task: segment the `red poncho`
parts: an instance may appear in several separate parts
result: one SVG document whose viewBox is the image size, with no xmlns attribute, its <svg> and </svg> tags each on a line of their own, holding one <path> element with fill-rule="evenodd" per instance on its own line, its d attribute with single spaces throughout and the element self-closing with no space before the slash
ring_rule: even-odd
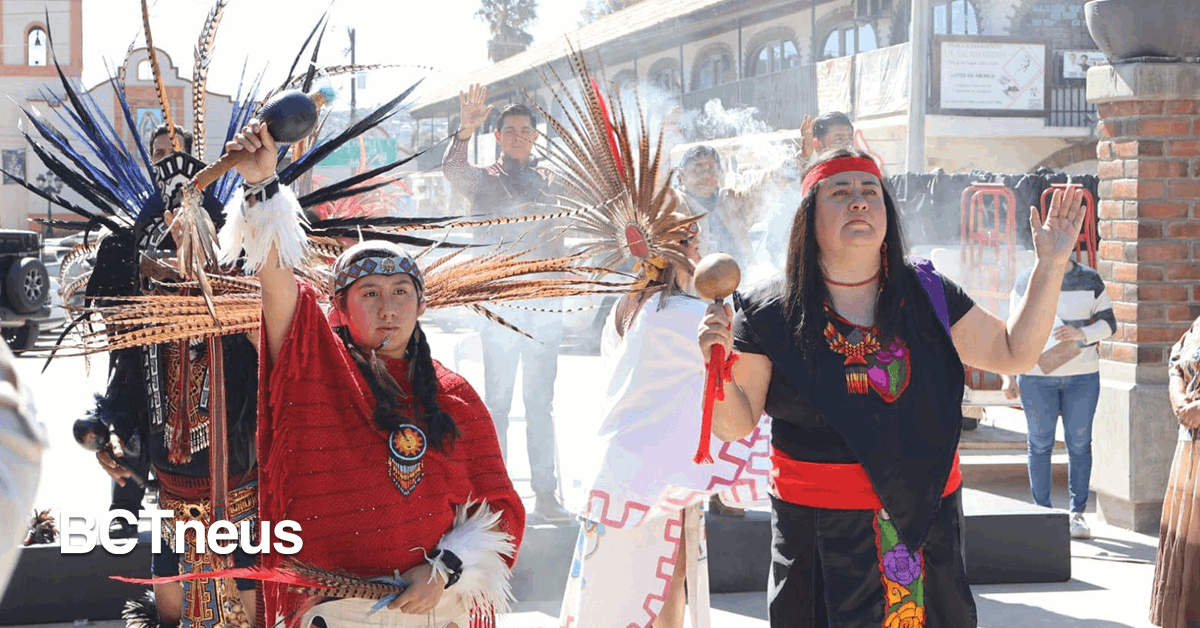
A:
<svg viewBox="0 0 1200 628">
<path fill-rule="evenodd" d="M 324 568 L 340 568 L 363 577 L 403 572 L 425 561 L 423 551 L 431 552 L 451 527 L 456 507 L 470 500 L 482 500 L 502 515 L 500 525 L 519 548 L 524 528 L 525 510 L 507 474 L 491 417 L 476 392 L 463 378 L 434 361 L 439 386 L 438 403 L 454 420 L 460 433 L 446 452 L 429 445 L 418 465 L 408 465 L 403 475 L 407 496 L 399 489 L 390 465 L 389 435 L 376 427 L 372 419 L 374 397 L 340 339 L 333 333 L 311 287 L 301 283 L 296 312 L 276 363 L 261 359 L 257 446 L 260 459 L 260 517 L 263 522 L 296 521 L 301 525 L 302 551 L 290 557 L 273 552 L 262 555 L 263 567 L 277 567 L 290 558 Z M 282 585 L 263 583 L 267 623 L 297 611 L 304 596 L 287 592 Z M 411 398 L 407 360 L 386 359 L 388 370 Z"/>
</svg>

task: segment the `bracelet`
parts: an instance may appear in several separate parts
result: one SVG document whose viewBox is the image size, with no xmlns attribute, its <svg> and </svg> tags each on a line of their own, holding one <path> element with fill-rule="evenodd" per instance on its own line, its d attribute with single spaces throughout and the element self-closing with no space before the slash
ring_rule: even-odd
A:
<svg viewBox="0 0 1200 628">
<path fill-rule="evenodd" d="M 448 573 L 447 578 L 447 582 L 444 589 L 448 589 L 460 580 L 463 570 L 463 564 L 460 558 L 451 551 L 443 549 L 439 549 L 430 556 L 430 562 L 440 560 L 447 569 Z"/>
<path fill-rule="evenodd" d="M 256 184 L 244 186 L 244 200 L 248 206 L 252 206 L 260 202 L 264 202 L 272 198 L 279 193 L 279 181 L 277 175 L 272 174 L 272 176 Z"/>
</svg>

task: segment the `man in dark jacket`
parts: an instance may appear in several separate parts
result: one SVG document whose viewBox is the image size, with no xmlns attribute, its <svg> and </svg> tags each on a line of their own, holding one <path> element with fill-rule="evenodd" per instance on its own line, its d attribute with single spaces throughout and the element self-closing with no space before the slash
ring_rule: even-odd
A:
<svg viewBox="0 0 1200 628">
<path fill-rule="evenodd" d="M 570 519 L 556 496 L 555 449 L 552 403 L 562 325 L 561 314 L 506 309 L 503 317 L 536 339 L 532 340 L 499 325 L 487 324 L 482 331 L 486 404 L 493 417 L 502 449 L 507 460 L 507 433 L 518 359 L 522 364 L 527 446 L 536 501 L 530 519 L 557 520 Z M 468 142 L 493 109 L 485 105 L 487 89 L 475 84 L 460 99 L 461 125 L 443 158 L 443 170 L 455 193 L 470 200 L 472 214 L 489 217 L 511 217 L 542 213 L 555 202 L 554 173 L 538 165 L 531 153 L 538 134 L 534 112 L 522 104 L 508 104 L 499 114 L 494 135 L 502 150 L 498 161 L 485 168 L 468 163 Z M 549 221 L 539 221 L 486 230 L 480 238 L 513 246 L 513 250 L 531 249 L 530 254 L 545 257 L 559 256 L 566 251 L 556 224 Z M 560 303 L 534 304 L 548 310 L 562 308 Z"/>
</svg>

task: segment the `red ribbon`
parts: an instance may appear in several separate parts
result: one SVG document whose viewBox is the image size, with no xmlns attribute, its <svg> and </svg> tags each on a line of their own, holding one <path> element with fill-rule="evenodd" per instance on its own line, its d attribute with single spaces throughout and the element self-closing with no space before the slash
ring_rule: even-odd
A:
<svg viewBox="0 0 1200 628">
<path fill-rule="evenodd" d="M 726 358 L 723 345 L 717 344 L 711 347 L 709 360 L 706 369 L 706 382 L 700 438 L 698 448 L 693 460 L 697 464 L 712 464 L 711 446 L 712 417 L 715 401 L 724 399 L 724 383 L 732 381 L 732 365 L 740 358 L 740 353 L 734 352 Z"/>
</svg>

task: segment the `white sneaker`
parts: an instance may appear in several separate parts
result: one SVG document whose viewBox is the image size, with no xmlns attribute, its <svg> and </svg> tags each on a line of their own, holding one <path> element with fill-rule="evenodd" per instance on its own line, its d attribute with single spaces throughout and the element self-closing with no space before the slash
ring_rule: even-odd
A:
<svg viewBox="0 0 1200 628">
<path fill-rule="evenodd" d="M 1083 513 L 1072 513 L 1069 520 L 1070 537 L 1073 539 L 1089 539 L 1091 536 L 1090 529 L 1085 520 Z"/>
</svg>

